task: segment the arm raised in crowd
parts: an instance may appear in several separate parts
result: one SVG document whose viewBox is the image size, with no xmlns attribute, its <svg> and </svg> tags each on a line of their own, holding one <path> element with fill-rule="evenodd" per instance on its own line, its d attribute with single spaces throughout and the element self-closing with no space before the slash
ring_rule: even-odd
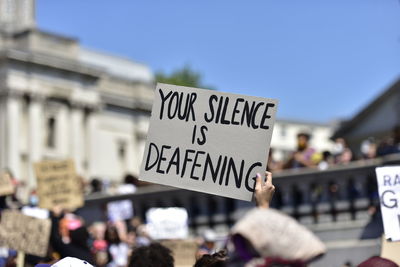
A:
<svg viewBox="0 0 400 267">
<path fill-rule="evenodd" d="M 273 195 L 275 191 L 275 187 L 272 183 L 272 173 L 270 172 L 265 172 L 266 180 L 264 183 L 261 174 L 257 173 L 255 189 L 255 195 L 254 193 L 256 203 L 259 208 L 269 208 Z"/>
</svg>

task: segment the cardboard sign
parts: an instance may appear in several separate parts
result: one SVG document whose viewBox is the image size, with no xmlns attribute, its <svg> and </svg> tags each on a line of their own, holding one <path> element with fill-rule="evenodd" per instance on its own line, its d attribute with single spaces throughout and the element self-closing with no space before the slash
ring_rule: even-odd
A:
<svg viewBox="0 0 400 267">
<path fill-rule="evenodd" d="M 396 264 L 400 265 L 400 242 L 392 242 L 388 241 L 383 235 L 382 240 L 381 253 L 381 257 L 384 258 L 388 259 L 396 263 Z"/>
<path fill-rule="evenodd" d="M 198 249 L 198 245 L 195 241 L 187 240 L 166 240 L 161 242 L 161 244 L 170 249 L 172 252 L 174 259 L 174 263 L 176 267 L 193 266 L 195 263 L 195 255 Z"/>
<path fill-rule="evenodd" d="M 376 168 L 376 170 L 381 210 L 383 221 L 385 236 L 393 241 L 400 241 L 400 174 L 400 166 L 391 166 L 389 167 L 382 167 Z"/>
<path fill-rule="evenodd" d="M 64 160 L 62 161 L 45 161 L 35 164 L 35 168 L 37 180 L 39 203 L 39 207 L 42 208 L 50 209 L 56 205 L 59 205 L 65 208 L 72 210 L 82 206 L 84 202 L 83 197 L 83 193 L 81 188 L 81 184 L 77 177 L 75 170 L 74 165 L 72 160 Z"/>
<path fill-rule="evenodd" d="M 109 220 L 114 221 L 125 220 L 129 219 L 133 217 L 133 209 L 131 200 L 120 200 L 122 201 L 117 201 L 109 202 L 107 205 L 108 214 Z"/>
<path fill-rule="evenodd" d="M 146 219 L 148 232 L 151 238 L 156 240 L 169 239 L 184 239 L 188 237 L 189 230 L 188 227 L 188 214 L 185 208 L 152 208 L 147 211 L 146 215 Z"/>
<path fill-rule="evenodd" d="M 254 191 L 255 177 L 257 172 L 264 174 L 271 139 L 277 105 L 277 100 L 224 93 L 211 90 L 191 88 L 164 84 L 157 84 L 150 123 L 140 175 L 141 180 L 238 199 L 250 201 Z"/>
<path fill-rule="evenodd" d="M 24 215 L 16 210 L 3 210 L 0 226 L 0 238 L 2 245 L 3 245 L 15 250 L 38 256 L 45 256 L 47 253 L 48 244 L 50 235 L 51 223 L 50 219 L 39 219 Z"/>
<path fill-rule="evenodd" d="M 10 195 L 13 194 L 14 190 L 14 188 L 11 179 L 10 175 L 7 173 L 0 173 L 0 196 L 6 195 Z"/>
</svg>

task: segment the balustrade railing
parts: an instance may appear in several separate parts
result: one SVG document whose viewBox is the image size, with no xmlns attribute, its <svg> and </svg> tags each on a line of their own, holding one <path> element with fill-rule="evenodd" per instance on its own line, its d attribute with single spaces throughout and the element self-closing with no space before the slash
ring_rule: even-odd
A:
<svg viewBox="0 0 400 267">
<path fill-rule="evenodd" d="M 273 182 L 277 189 L 273 199 L 272 206 L 289 214 L 305 224 L 314 224 L 337 221 L 366 219 L 368 215 L 366 211 L 370 206 L 378 204 L 379 199 L 377 191 L 375 168 L 379 166 L 400 164 L 400 155 L 397 154 L 366 161 L 356 161 L 342 166 L 333 166 L 326 170 L 308 169 L 296 169 L 283 171 L 274 174 Z M 255 204 L 202 193 L 158 185 L 138 188 L 137 193 L 125 195 L 87 195 L 84 208 L 78 211 L 89 223 L 98 220 L 106 220 L 105 206 L 108 202 L 123 199 L 132 199 L 135 215 L 144 218 L 147 210 L 152 207 L 183 207 L 187 209 L 190 219 L 190 226 L 194 229 L 205 227 L 229 227 L 249 209 Z"/>
</svg>

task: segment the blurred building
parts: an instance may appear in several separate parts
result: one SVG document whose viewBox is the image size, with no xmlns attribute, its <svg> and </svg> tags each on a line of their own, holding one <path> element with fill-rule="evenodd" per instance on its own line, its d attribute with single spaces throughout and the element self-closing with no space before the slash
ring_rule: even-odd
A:
<svg viewBox="0 0 400 267">
<path fill-rule="evenodd" d="M 78 174 L 88 179 L 94 177 L 118 181 L 127 173 L 138 174 L 154 95 L 154 85 L 153 74 L 147 66 L 127 59 L 81 47 L 79 41 L 73 38 L 55 33 L 49 33 L 37 28 L 35 22 L 35 0 L 0 0 L 0 168 L 8 168 L 20 179 L 26 181 L 31 188 L 35 186 L 33 163 L 43 160 L 73 158 L 75 162 Z M 296 134 L 306 131 L 312 134 L 311 145 L 318 150 L 329 150 L 331 146 L 329 139 L 332 130 L 328 125 L 288 120 L 278 120 L 275 126 L 272 142 L 275 160 L 281 160 L 296 149 Z"/>
<path fill-rule="evenodd" d="M 58 34 L 46 32 L 37 28 L 35 24 L 35 0 L 0 0 L 0 167 L 12 170 L 16 177 L 26 181 L 31 188 L 35 185 L 33 163 L 45 159 L 57 159 L 74 158 L 77 172 L 87 178 L 97 176 L 111 180 L 119 179 L 126 173 L 138 174 L 153 98 L 153 74 L 147 66 L 127 59 L 83 48 L 76 39 Z"/>
<path fill-rule="evenodd" d="M 273 150 L 273 159 L 279 161 L 287 159 L 297 148 L 297 134 L 302 133 L 308 133 L 311 137 L 310 141 L 310 145 L 319 152 L 326 151 L 324 150 L 331 151 L 333 144 L 333 142 L 329 139 L 333 132 L 333 127 L 329 124 L 311 122 L 307 122 L 296 120 L 281 119 L 276 121 L 273 132 L 271 143 L 271 147 Z"/>
<path fill-rule="evenodd" d="M 333 138 L 337 138 L 340 137 L 345 138 L 350 147 L 355 151 L 359 151 L 362 142 L 370 137 L 378 141 L 390 137 L 394 137 L 395 134 L 399 135 L 400 119 L 400 79 L 399 79 L 380 94 L 380 95 L 368 104 L 352 118 L 343 122 L 333 134 Z M 397 132 L 394 132 L 397 127 Z"/>
</svg>

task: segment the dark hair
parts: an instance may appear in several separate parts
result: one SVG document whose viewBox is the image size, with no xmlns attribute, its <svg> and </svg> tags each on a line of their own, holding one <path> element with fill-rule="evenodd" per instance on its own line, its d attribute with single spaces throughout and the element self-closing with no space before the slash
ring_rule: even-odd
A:
<svg viewBox="0 0 400 267">
<path fill-rule="evenodd" d="M 105 240 L 106 240 L 108 244 L 118 244 L 121 242 L 118 231 L 116 227 L 112 225 L 108 225 L 106 228 L 105 233 Z"/>
<path fill-rule="evenodd" d="M 89 238 L 89 234 L 86 228 L 87 227 L 82 226 L 74 230 L 70 231 L 71 244 L 73 244 L 81 248 L 88 249 L 89 249 L 88 243 L 87 243 Z"/>
<path fill-rule="evenodd" d="M 128 267 L 174 267 L 174 261 L 171 250 L 162 245 L 158 243 L 153 243 L 148 246 L 139 247 L 133 251 L 130 260 Z"/>
<path fill-rule="evenodd" d="M 131 184 L 137 186 L 138 184 L 138 178 L 135 176 L 131 174 L 126 174 L 128 175 L 125 175 L 124 179 L 124 183 L 127 184 Z"/>
<path fill-rule="evenodd" d="M 227 254 L 225 250 L 222 250 L 213 254 L 212 255 L 208 254 L 203 255 L 200 259 L 197 260 L 194 266 L 195 267 L 224 267 L 226 266 L 225 262 L 227 257 Z"/>
</svg>

